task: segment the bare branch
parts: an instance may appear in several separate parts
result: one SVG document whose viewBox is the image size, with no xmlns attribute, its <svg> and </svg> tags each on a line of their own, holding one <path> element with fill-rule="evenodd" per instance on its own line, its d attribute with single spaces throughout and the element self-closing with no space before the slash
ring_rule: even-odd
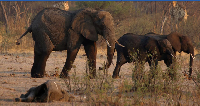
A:
<svg viewBox="0 0 200 106">
<path fill-rule="evenodd" d="M 5 6 L 4 6 L 2 1 L 1 0 L 0 4 L 2 8 L 5 20 L 6 20 L 5 27 L 6 25 L 6 33 L 7 33 L 9 28 L 8 25 L 8 18 L 6 13 Z"/>
</svg>

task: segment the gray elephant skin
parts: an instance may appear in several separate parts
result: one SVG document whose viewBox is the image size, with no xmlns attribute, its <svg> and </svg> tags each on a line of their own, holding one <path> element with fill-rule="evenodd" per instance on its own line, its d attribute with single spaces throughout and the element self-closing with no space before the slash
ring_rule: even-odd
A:
<svg viewBox="0 0 200 106">
<path fill-rule="evenodd" d="M 15 101 L 18 102 L 48 102 L 59 101 L 63 101 L 68 102 L 73 100 L 74 98 L 75 97 L 71 95 L 66 92 L 65 90 L 61 89 L 60 85 L 58 85 L 55 81 L 49 80 L 44 83 L 36 87 L 33 87 L 28 90 L 26 94 L 23 94 L 19 97 L 21 98 L 15 98 Z"/>
<path fill-rule="evenodd" d="M 171 43 L 175 56 L 177 51 L 178 52 L 181 53 L 182 51 L 186 53 L 190 54 L 189 72 L 189 79 L 191 79 L 192 72 L 192 68 L 194 57 L 195 59 L 194 54 L 194 47 L 191 40 L 188 36 L 185 36 L 177 32 L 171 32 L 170 34 L 166 35 L 161 35 L 150 32 L 151 33 L 147 33 L 146 36 L 147 36 L 157 39 L 157 40 L 166 39 Z M 171 64 L 173 63 L 171 63 L 172 59 L 171 57 L 168 57 L 168 62 L 167 60 L 163 60 L 166 62 L 164 63 L 170 62 L 169 66 Z M 162 60 L 161 58 L 160 60 Z"/>
<path fill-rule="evenodd" d="M 113 73 L 113 78 L 118 78 L 119 76 L 120 69 L 122 65 L 128 62 L 135 62 L 136 60 L 136 59 L 142 64 L 144 64 L 146 62 L 148 62 L 151 67 L 153 61 L 154 62 L 156 67 L 158 63 L 158 58 L 166 59 L 166 55 L 167 56 L 173 57 L 174 53 L 172 47 L 170 43 L 167 39 L 157 40 L 154 38 L 149 37 L 144 35 L 138 35 L 130 33 L 126 33 L 128 34 L 125 34 L 121 37 L 118 40 L 119 43 L 125 46 L 126 47 L 120 47 L 120 46 L 116 44 L 115 46 L 117 53 L 117 59 L 116 66 Z"/>
<path fill-rule="evenodd" d="M 96 42 L 98 39 L 98 34 L 103 36 L 107 43 L 108 44 L 107 49 L 107 69 L 112 62 L 113 57 L 114 53 L 115 41 L 116 43 L 115 36 L 114 25 L 113 18 L 109 12 L 105 11 L 99 11 L 91 9 L 82 9 L 74 11 L 67 11 L 61 10 L 57 8 L 45 8 L 36 15 L 27 31 L 19 38 L 16 44 L 20 44 L 20 39 L 24 36 L 29 32 L 32 32 L 32 37 L 35 42 L 34 49 L 34 63 L 31 70 L 31 77 L 38 78 L 44 77 L 45 71 L 46 62 L 49 56 L 52 51 L 58 51 L 67 50 L 67 58 L 64 66 L 60 75 L 61 77 L 68 78 L 68 72 L 72 67 L 72 65 L 80 48 L 81 44 L 83 44 L 89 63 L 90 74 L 90 78 L 94 78 L 96 75 L 96 57 L 97 51 Z"/>
</svg>

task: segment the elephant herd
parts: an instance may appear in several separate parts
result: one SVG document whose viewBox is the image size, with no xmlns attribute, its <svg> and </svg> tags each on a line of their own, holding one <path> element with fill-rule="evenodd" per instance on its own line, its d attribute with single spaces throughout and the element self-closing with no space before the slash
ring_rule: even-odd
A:
<svg viewBox="0 0 200 106">
<path fill-rule="evenodd" d="M 169 67 L 172 63 L 172 59 L 176 56 L 176 51 L 180 52 L 182 51 L 190 54 L 190 59 L 189 74 L 191 77 L 192 71 L 192 67 L 194 56 L 194 48 L 190 39 L 186 36 L 184 36 L 176 32 L 173 32 L 168 35 L 161 35 L 153 33 L 148 33 L 144 35 L 138 35 L 130 33 L 125 34 L 120 38 L 117 41 L 115 37 L 114 23 L 113 18 L 109 12 L 101 10 L 87 9 L 89 8 L 73 11 L 69 11 L 61 10 L 57 8 L 45 8 L 36 15 L 31 24 L 25 33 L 18 39 L 16 44 L 19 46 L 21 38 L 27 34 L 28 32 L 32 33 L 32 37 L 35 42 L 34 49 L 34 62 L 31 71 L 31 77 L 35 78 L 39 78 L 44 77 L 45 71 L 46 62 L 49 56 L 52 51 L 58 51 L 67 50 L 67 58 L 64 66 L 60 75 L 60 77 L 64 78 L 68 78 L 69 76 L 68 72 L 71 70 L 73 63 L 80 48 L 81 44 L 83 44 L 88 59 L 89 71 L 89 77 L 93 79 L 96 75 L 96 61 L 97 49 L 96 42 L 98 39 L 98 34 L 102 36 L 105 40 L 107 44 L 107 61 L 105 67 L 107 70 L 112 63 L 113 55 L 116 48 L 117 54 L 117 59 L 116 66 L 113 73 L 113 78 L 119 77 L 120 67 L 127 62 L 133 62 L 137 59 L 141 62 L 143 61 L 148 62 L 150 66 L 153 60 L 157 65 L 159 61 L 164 60 L 165 64 Z M 131 54 L 136 53 L 136 58 Z"/>
</svg>

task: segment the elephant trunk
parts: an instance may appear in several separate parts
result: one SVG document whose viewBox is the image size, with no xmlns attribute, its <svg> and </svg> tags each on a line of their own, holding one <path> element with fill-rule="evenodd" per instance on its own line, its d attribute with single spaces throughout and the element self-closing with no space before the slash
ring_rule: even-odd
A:
<svg viewBox="0 0 200 106">
<path fill-rule="evenodd" d="M 106 40 L 107 46 L 107 60 L 105 68 L 108 69 L 110 66 L 111 65 L 114 53 L 115 43 L 115 36 L 114 32 L 110 31 L 112 30 L 107 30 L 106 32 L 105 30 L 104 39 Z"/>
<path fill-rule="evenodd" d="M 35 92 L 31 91 L 33 92 L 29 92 L 31 93 L 26 97 L 15 98 L 15 102 L 32 102 L 33 101 L 35 96 Z"/>
<path fill-rule="evenodd" d="M 189 76 L 191 77 L 192 72 L 192 68 L 194 57 L 195 59 L 194 54 L 194 48 L 192 46 L 191 50 L 189 50 L 190 55 L 190 59 L 189 72 Z"/>
</svg>

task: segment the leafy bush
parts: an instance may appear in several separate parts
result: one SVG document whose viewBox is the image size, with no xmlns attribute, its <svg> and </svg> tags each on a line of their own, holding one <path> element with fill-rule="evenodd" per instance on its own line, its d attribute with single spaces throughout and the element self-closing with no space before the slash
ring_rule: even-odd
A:
<svg viewBox="0 0 200 106">
<path fill-rule="evenodd" d="M 111 5 L 111 1 L 77 1 L 76 4 L 76 8 L 88 8 L 101 9 L 105 9 L 109 6 Z"/>
<path fill-rule="evenodd" d="M 115 20 L 119 19 L 121 20 L 131 16 L 133 13 L 134 15 L 133 7 L 133 3 L 131 2 L 122 2 L 106 1 L 79 1 L 77 2 L 76 3 L 76 7 L 77 9 L 84 8 L 90 8 L 97 9 L 106 10 L 110 12 L 113 16 Z"/>
</svg>

